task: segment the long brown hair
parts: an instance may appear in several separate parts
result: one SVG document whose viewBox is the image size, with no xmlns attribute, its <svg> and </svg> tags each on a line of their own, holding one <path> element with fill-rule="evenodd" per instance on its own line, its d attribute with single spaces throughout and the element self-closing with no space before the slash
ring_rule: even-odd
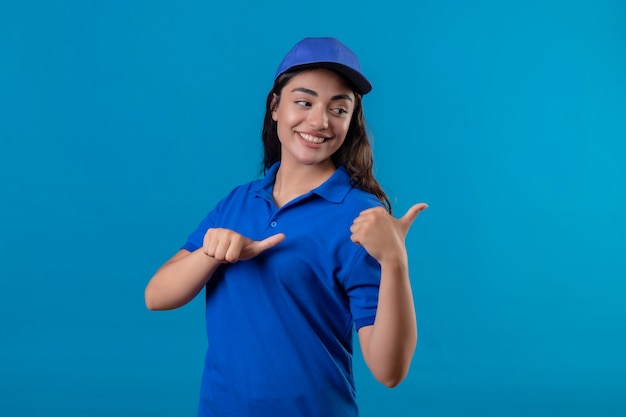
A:
<svg viewBox="0 0 626 417">
<path fill-rule="evenodd" d="M 372 194 L 381 202 L 388 212 L 392 213 L 391 202 L 376 179 L 373 174 L 373 156 L 370 141 L 367 133 L 364 115 L 362 107 L 362 95 L 354 91 L 355 99 L 354 111 L 344 143 L 331 157 L 336 167 L 344 166 L 354 186 Z M 268 95 L 266 102 L 266 110 L 262 132 L 262 138 L 264 150 L 263 167 L 263 172 L 267 172 L 270 167 L 281 159 L 281 144 L 278 138 L 277 129 L 277 124 L 272 117 L 272 113 L 278 106 L 283 88 L 290 80 L 302 70 L 283 73 L 278 77 Z M 351 85 L 349 81 L 344 78 L 347 84 Z"/>
</svg>

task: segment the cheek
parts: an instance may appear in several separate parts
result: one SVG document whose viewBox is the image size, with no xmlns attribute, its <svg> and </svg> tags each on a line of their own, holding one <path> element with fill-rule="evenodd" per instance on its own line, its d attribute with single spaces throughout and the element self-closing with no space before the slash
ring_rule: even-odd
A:
<svg viewBox="0 0 626 417">
<path fill-rule="evenodd" d="M 278 137 L 281 142 L 288 137 L 289 137 L 293 129 L 293 123 L 287 118 L 283 115 L 279 115 L 277 118 L 277 133 Z"/>
<path fill-rule="evenodd" d="M 345 140 L 345 136 L 347 135 L 350 125 L 350 120 L 346 120 L 348 121 L 342 121 L 341 123 L 337 125 L 336 130 L 337 132 L 341 132 L 341 133 Z"/>
<path fill-rule="evenodd" d="M 283 116 L 281 116 L 277 118 L 277 126 L 278 132 L 279 132 L 291 129 L 290 128 L 290 123 L 288 119 Z"/>
<path fill-rule="evenodd" d="M 279 109 L 280 110 L 276 110 L 273 114 L 273 118 L 277 123 L 279 127 L 289 127 L 293 125 L 294 116 L 293 112 L 281 110 Z"/>
</svg>

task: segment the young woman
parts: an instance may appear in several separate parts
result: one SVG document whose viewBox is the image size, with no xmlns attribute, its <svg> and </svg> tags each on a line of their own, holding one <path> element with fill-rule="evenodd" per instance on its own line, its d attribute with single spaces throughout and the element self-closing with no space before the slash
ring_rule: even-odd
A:
<svg viewBox="0 0 626 417">
<path fill-rule="evenodd" d="M 279 66 L 273 87 L 268 96 L 263 132 L 265 178 L 235 188 L 203 220 L 179 252 L 158 270 L 145 289 L 146 306 L 153 311 L 182 307 L 206 287 L 206 323 L 208 342 L 198 416 L 358 416 L 352 368 L 353 333 L 356 329 L 364 358 L 375 378 L 388 387 L 396 386 L 406 375 L 417 343 L 417 327 L 409 279 L 405 237 L 411 224 L 426 204 L 416 204 L 400 219 L 392 218 L 389 200 L 372 174 L 372 155 L 361 104 L 362 96 L 371 90 L 371 85 L 361 72 L 357 58 L 345 45 L 332 38 L 306 38 L 294 46 Z"/>
</svg>

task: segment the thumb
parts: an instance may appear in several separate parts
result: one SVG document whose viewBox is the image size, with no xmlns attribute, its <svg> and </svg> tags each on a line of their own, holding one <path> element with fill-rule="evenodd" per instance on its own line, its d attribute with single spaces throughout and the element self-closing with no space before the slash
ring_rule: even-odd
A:
<svg viewBox="0 0 626 417">
<path fill-rule="evenodd" d="M 273 247 L 277 245 L 282 242 L 285 238 L 285 234 L 280 233 L 271 236 L 267 238 L 260 241 L 254 241 L 246 248 L 250 258 L 258 255 L 264 251 Z"/>
<path fill-rule="evenodd" d="M 399 220 L 407 232 L 413 222 L 417 217 L 420 212 L 428 208 L 428 205 L 424 203 L 419 203 L 412 206 L 404 215 Z"/>
</svg>

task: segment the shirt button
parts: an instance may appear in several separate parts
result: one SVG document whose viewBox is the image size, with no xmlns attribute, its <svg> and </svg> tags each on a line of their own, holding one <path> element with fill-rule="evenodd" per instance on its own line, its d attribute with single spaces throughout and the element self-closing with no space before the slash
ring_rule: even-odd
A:
<svg viewBox="0 0 626 417">
<path fill-rule="evenodd" d="M 277 226 L 277 222 L 275 221 L 273 221 L 270 223 L 271 227 L 275 227 Z"/>
</svg>

